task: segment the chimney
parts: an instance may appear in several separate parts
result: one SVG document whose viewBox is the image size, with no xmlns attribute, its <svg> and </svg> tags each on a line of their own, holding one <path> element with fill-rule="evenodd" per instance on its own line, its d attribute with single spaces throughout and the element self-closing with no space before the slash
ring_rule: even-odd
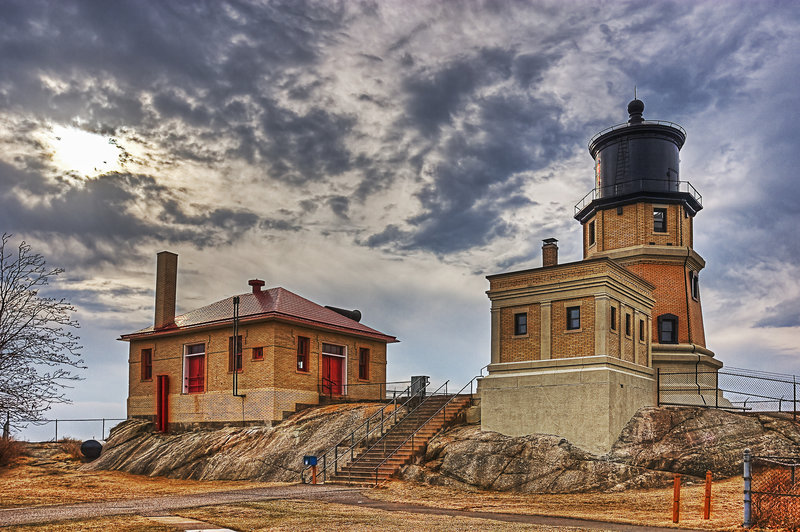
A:
<svg viewBox="0 0 800 532">
<path fill-rule="evenodd" d="M 553 238 L 543 239 L 544 243 L 542 247 L 542 266 L 545 267 L 554 266 L 558 264 L 558 252 L 557 239 Z"/>
<path fill-rule="evenodd" d="M 252 293 L 255 294 L 259 294 L 262 292 L 262 288 L 265 284 L 265 281 L 258 279 L 253 279 L 248 281 L 248 283 L 252 288 Z"/>
<path fill-rule="evenodd" d="M 166 251 L 162 251 L 157 254 L 156 290 L 155 297 L 155 311 L 154 328 L 159 329 L 165 327 L 174 323 L 176 304 L 177 254 Z"/>
</svg>

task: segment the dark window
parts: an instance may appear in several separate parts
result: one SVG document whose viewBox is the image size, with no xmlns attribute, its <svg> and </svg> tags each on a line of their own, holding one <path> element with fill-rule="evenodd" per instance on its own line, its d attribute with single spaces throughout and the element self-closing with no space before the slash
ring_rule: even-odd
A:
<svg viewBox="0 0 800 532">
<path fill-rule="evenodd" d="M 654 208 L 653 213 L 653 232 L 667 232 L 667 208 Z"/>
<path fill-rule="evenodd" d="M 252 356 L 253 360 L 263 360 L 263 347 L 254 347 L 252 351 Z"/>
<path fill-rule="evenodd" d="M 367 348 L 359 348 L 359 379 L 365 380 L 369 380 L 369 368 L 370 350 Z"/>
<path fill-rule="evenodd" d="M 152 349 L 148 348 L 141 351 L 141 380 L 152 380 Z"/>
<path fill-rule="evenodd" d="M 527 334 L 527 313 L 518 313 L 514 315 L 514 335 L 523 335 Z"/>
<path fill-rule="evenodd" d="M 229 372 L 238 371 L 238 372 L 242 371 L 242 336 L 239 334 L 236 338 L 236 345 L 234 350 L 234 337 L 229 337 Z"/>
<path fill-rule="evenodd" d="M 658 317 L 658 327 L 659 343 L 666 344 L 674 344 L 678 343 L 677 335 L 678 323 L 678 317 L 671 314 L 666 314 Z"/>
<path fill-rule="evenodd" d="M 589 244 L 590 246 L 595 244 L 595 223 L 596 222 L 592 221 L 589 223 L 588 232 L 588 238 Z"/>
<path fill-rule="evenodd" d="M 575 330 L 580 329 L 580 307 L 569 307 L 566 309 L 567 315 L 567 322 L 566 326 L 567 330 Z"/>
<path fill-rule="evenodd" d="M 691 295 L 694 300 L 699 300 L 699 274 L 693 271 L 689 271 L 690 279 L 690 283 Z"/>
<path fill-rule="evenodd" d="M 627 313 L 626 312 L 625 321 L 625 335 L 627 336 L 631 336 L 631 315 Z"/>
<path fill-rule="evenodd" d="M 611 310 L 610 323 L 611 321 L 611 330 L 616 331 L 617 329 L 617 308 L 612 306 L 610 310 Z"/>
<path fill-rule="evenodd" d="M 345 356 L 345 346 L 323 343 L 322 346 L 322 353 L 327 354 L 341 356 Z"/>
<path fill-rule="evenodd" d="M 645 324 L 644 320 L 640 320 L 639 325 L 639 340 L 642 342 L 646 341 L 645 340 Z"/>
<path fill-rule="evenodd" d="M 306 337 L 298 337 L 297 342 L 297 371 L 308 372 L 309 370 L 309 363 L 310 339 Z"/>
</svg>

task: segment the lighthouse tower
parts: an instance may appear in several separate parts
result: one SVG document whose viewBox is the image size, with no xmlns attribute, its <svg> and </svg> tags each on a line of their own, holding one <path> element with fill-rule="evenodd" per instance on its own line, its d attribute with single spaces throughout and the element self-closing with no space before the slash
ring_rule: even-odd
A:
<svg viewBox="0 0 800 532">
<path fill-rule="evenodd" d="M 601 131 L 588 142 L 594 162 L 595 186 L 575 208 L 575 216 L 583 228 L 583 259 L 559 264 L 556 238 L 544 239 L 541 268 L 487 275 L 491 305 L 491 359 L 487 375 L 480 383 L 482 429 L 514 436 L 536 433 L 557 434 L 586 449 L 602 454 L 609 451 L 627 422 L 639 408 L 661 404 L 725 404 L 715 385 L 716 370 L 722 365 L 706 347 L 698 279 L 706 263 L 693 247 L 694 218 L 702 208 L 702 197 L 690 183 L 680 178 L 679 154 L 687 135 L 677 123 L 643 120 L 644 104 L 638 98 L 628 104 L 629 121 Z"/>
<path fill-rule="evenodd" d="M 643 120 L 644 102 L 635 99 L 628 104 L 629 121 L 600 131 L 589 141 L 589 151 L 594 160 L 595 187 L 575 208 L 575 217 L 583 226 L 583 259 L 608 257 L 652 284 L 655 303 L 652 310 L 651 331 L 652 368 L 674 372 L 693 370 L 700 365 L 704 371 L 715 371 L 722 365 L 706 347 L 701 305 L 699 278 L 706 261 L 693 249 L 694 218 L 702 208 L 702 197 L 688 181 L 681 180 L 679 154 L 687 134 L 678 124 L 663 121 Z"/>
</svg>

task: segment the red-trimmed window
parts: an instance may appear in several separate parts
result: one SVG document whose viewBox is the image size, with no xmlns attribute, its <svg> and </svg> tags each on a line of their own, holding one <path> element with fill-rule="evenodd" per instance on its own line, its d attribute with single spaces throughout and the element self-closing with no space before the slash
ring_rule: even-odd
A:
<svg viewBox="0 0 800 532">
<path fill-rule="evenodd" d="M 185 345 L 184 364 L 184 378 L 183 393 L 203 393 L 205 390 L 205 344 L 201 343 L 199 344 Z"/>
<path fill-rule="evenodd" d="M 234 371 L 241 372 L 242 370 L 242 336 L 238 335 L 236 338 L 236 344 L 234 350 L 234 337 L 229 337 L 229 373 Z"/>
<path fill-rule="evenodd" d="M 365 380 L 369 380 L 369 368 L 370 350 L 367 348 L 359 348 L 359 379 Z"/>
<path fill-rule="evenodd" d="M 148 348 L 146 349 L 142 349 L 141 354 L 141 380 L 152 380 L 152 348 Z"/>
<path fill-rule="evenodd" d="M 297 340 L 297 371 L 305 372 L 309 372 L 309 362 L 310 340 L 309 338 L 300 336 Z"/>
<path fill-rule="evenodd" d="M 255 360 L 263 360 L 264 357 L 263 352 L 263 347 L 254 347 L 252 350 L 252 359 Z"/>
</svg>

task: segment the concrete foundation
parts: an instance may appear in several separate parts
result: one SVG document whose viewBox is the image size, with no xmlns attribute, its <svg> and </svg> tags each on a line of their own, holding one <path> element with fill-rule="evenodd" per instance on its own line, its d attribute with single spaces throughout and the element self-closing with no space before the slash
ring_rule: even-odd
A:
<svg viewBox="0 0 800 532">
<path fill-rule="evenodd" d="M 659 375 L 658 379 L 660 388 L 659 404 L 710 406 L 728 408 L 733 406 L 717 389 L 717 371 L 723 366 L 722 362 L 714 358 L 714 353 L 706 348 L 692 344 L 652 344 L 652 365 Z"/>
<path fill-rule="evenodd" d="M 655 372 L 650 368 L 608 356 L 588 356 L 573 358 L 490 364 L 489 375 L 480 381 L 481 413 L 481 429 L 487 431 L 494 431 L 511 436 L 543 433 L 561 436 L 585 450 L 599 454 L 608 452 L 624 426 L 640 407 L 656 405 L 656 389 Z"/>
</svg>

